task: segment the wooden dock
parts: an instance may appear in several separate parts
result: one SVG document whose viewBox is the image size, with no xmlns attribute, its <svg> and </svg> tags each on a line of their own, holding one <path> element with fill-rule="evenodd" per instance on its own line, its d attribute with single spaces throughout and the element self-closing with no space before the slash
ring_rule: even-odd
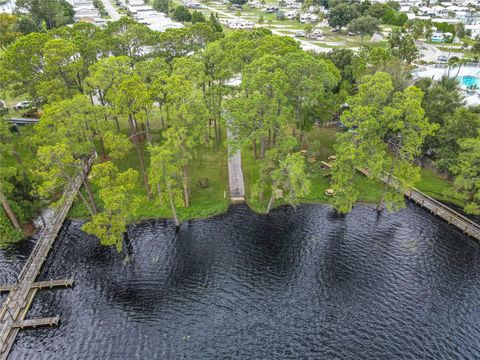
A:
<svg viewBox="0 0 480 360">
<path fill-rule="evenodd" d="M 415 188 L 413 188 L 409 191 L 405 192 L 405 196 L 412 201 L 428 210 L 435 215 L 443 219 L 449 223 L 455 226 L 464 233 L 480 241 L 480 225 L 468 218 L 450 208 L 444 204 L 434 199 Z"/>
<path fill-rule="evenodd" d="M 60 319 L 58 315 L 54 317 L 44 318 L 33 319 L 21 320 L 14 323 L 14 327 L 23 329 L 24 328 L 35 328 L 39 326 L 54 326 L 58 325 Z"/>
<path fill-rule="evenodd" d="M 68 287 L 73 286 L 74 280 L 72 279 L 62 279 L 58 280 L 53 280 L 37 282 L 32 283 L 32 288 L 43 289 L 43 288 L 64 287 Z M 0 292 L 6 292 L 15 290 L 19 289 L 17 284 L 8 284 L 6 285 L 0 285 Z"/>
<path fill-rule="evenodd" d="M 470 219 L 452 209 L 446 205 L 438 201 L 417 189 L 416 188 L 412 188 L 404 192 L 405 197 L 417 204 L 430 211 L 430 212 L 456 227 L 465 234 L 480 241 L 480 224 L 476 223 Z M 392 177 L 389 185 L 398 187 L 398 178 Z M 362 169 L 358 169 L 358 171 L 367 176 L 369 176 L 368 170 Z M 387 182 L 387 175 L 382 180 L 383 182 Z"/>
<path fill-rule="evenodd" d="M 54 215 L 41 234 L 23 268 L 18 278 L 18 283 L 16 284 L 2 286 L 3 291 L 9 291 L 9 295 L 3 304 L 0 310 L 0 360 L 6 360 L 13 344 L 20 328 L 48 325 L 52 326 L 58 324 L 59 319 L 55 318 L 24 320 L 37 292 L 40 288 L 60 286 L 71 286 L 74 280 L 56 280 L 37 282 L 35 281 L 40 271 L 65 220 L 69 210 L 94 160 L 96 154 L 93 154 L 86 162 L 84 167 L 66 189 L 63 195 L 63 199 L 61 205 L 56 208 Z"/>
</svg>

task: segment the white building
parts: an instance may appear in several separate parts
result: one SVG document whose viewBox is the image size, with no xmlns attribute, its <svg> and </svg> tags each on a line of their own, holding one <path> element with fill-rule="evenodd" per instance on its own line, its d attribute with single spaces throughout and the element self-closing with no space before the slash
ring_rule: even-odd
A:
<svg viewBox="0 0 480 360">
<path fill-rule="evenodd" d="M 98 9 L 94 7 L 92 0 L 67 0 L 72 6 L 75 12 L 74 19 L 75 22 L 89 22 L 94 24 L 98 26 L 103 26 L 107 22 L 101 16 L 98 11 Z"/>
<path fill-rule="evenodd" d="M 145 4 L 144 0 L 120 0 L 120 2 L 132 15 L 134 19 L 143 24 L 147 26 L 152 30 L 163 32 L 164 31 L 171 28 L 183 28 L 184 25 L 169 18 L 163 13 L 157 11 L 150 6 Z"/>
</svg>

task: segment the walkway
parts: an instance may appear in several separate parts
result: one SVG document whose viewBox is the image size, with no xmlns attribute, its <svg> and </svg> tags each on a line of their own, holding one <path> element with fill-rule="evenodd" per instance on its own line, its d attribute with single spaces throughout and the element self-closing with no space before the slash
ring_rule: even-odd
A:
<svg viewBox="0 0 480 360">
<path fill-rule="evenodd" d="M 415 188 L 411 188 L 410 190 L 404 191 L 404 196 L 417 204 L 427 209 L 435 215 L 441 218 L 456 227 L 464 233 L 480 241 L 480 225 L 471 220 L 442 203 L 434 199 L 426 194 Z M 398 178 L 392 177 L 389 185 L 396 187 L 398 187 Z M 369 175 L 367 170 L 358 169 L 358 171 L 367 176 Z M 386 177 L 381 180 L 386 183 L 387 179 Z"/>
<path fill-rule="evenodd" d="M 245 194 L 243 173 L 241 163 L 241 152 L 238 148 L 233 154 L 231 146 L 229 146 L 228 153 L 228 162 L 229 184 L 231 200 L 234 203 L 242 202 L 245 201 Z M 231 138 L 232 134 L 228 128 L 227 131 L 227 138 Z"/>
<path fill-rule="evenodd" d="M 437 216 L 443 219 L 449 223 L 455 226 L 464 233 L 480 241 L 480 225 L 476 223 L 455 211 L 444 204 L 434 199 L 413 187 L 410 191 L 405 193 L 405 196 L 419 205 L 427 209 Z"/>
<path fill-rule="evenodd" d="M 55 325 L 59 322 L 57 317 L 53 318 L 37 319 L 25 321 L 25 318 L 38 289 L 47 287 L 62 286 L 71 286 L 74 280 L 56 280 L 44 282 L 35 282 L 36 279 L 64 222 L 70 208 L 82 184 L 84 178 L 88 172 L 92 164 L 96 154 L 93 154 L 86 163 L 81 173 L 78 174 L 73 183 L 68 186 L 63 195 L 63 204 L 57 208 L 49 223 L 44 229 L 18 277 L 18 283 L 16 284 L 2 286 L 2 291 L 7 289 L 10 293 L 0 309 L 0 360 L 7 359 L 10 350 L 14 342 L 20 328 L 32 326 L 51 325 Z"/>
<path fill-rule="evenodd" d="M 101 0 L 105 7 L 105 8 L 113 21 L 116 21 L 120 19 L 121 17 L 121 15 L 113 5 L 111 2 L 111 0 Z"/>
</svg>

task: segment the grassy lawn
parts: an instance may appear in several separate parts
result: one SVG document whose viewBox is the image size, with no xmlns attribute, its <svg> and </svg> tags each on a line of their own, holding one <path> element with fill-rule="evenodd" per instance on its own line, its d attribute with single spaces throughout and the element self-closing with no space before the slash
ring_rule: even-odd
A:
<svg viewBox="0 0 480 360">
<path fill-rule="evenodd" d="M 196 150 L 192 160 L 190 162 L 190 183 L 191 187 L 190 208 L 177 208 L 180 219 L 184 221 L 189 219 L 206 217 L 221 213 L 227 210 L 229 204 L 228 189 L 227 157 L 225 148 L 221 148 L 216 152 L 212 149 L 205 147 L 201 147 Z M 133 193 L 144 200 L 141 206 L 132 217 L 132 222 L 157 218 L 172 218 L 171 209 L 167 206 L 160 207 L 156 200 L 154 191 L 150 202 L 147 198 L 146 193 L 141 175 L 140 175 Z M 132 149 L 124 159 L 114 161 L 120 170 L 123 171 L 132 168 L 140 172 L 140 167 L 136 151 Z M 88 213 L 82 202 L 78 198 L 69 212 L 69 217 L 76 218 L 88 218 Z M 199 187 L 199 179 L 208 178 L 208 186 L 204 188 Z M 147 168 L 149 164 L 149 158 L 148 154 L 144 149 L 145 160 Z M 97 204 L 100 204 L 97 194 L 95 194 Z M 227 190 L 227 200 L 223 196 Z M 94 189 L 95 193 L 99 189 Z"/>
<path fill-rule="evenodd" d="M 309 177 L 311 181 L 311 193 L 298 201 L 302 203 L 314 203 L 327 204 L 331 203 L 332 198 L 325 195 L 325 190 L 330 187 L 330 170 L 322 170 L 320 167 L 320 161 L 327 161 L 328 156 L 336 154 L 333 148 L 335 142 L 335 135 L 338 129 L 332 128 L 313 128 L 307 136 L 309 142 L 316 140 L 320 141 L 321 147 L 317 155 L 317 162 L 309 165 Z M 421 169 L 422 180 L 415 186 L 420 190 L 438 200 L 464 207 L 464 200 L 452 189 L 452 182 L 433 171 L 428 169 Z M 248 203 L 252 209 L 258 212 L 265 212 L 270 194 L 269 189 L 265 189 L 264 201 L 260 201 L 252 196 L 252 186 L 258 181 L 260 165 L 259 161 L 254 161 L 252 148 L 246 145 L 242 150 L 242 162 L 246 191 L 246 198 Z M 372 204 L 376 204 L 379 202 L 383 186 L 381 183 L 368 180 L 366 177 L 359 173 L 357 173 L 354 178 L 355 185 L 359 192 L 358 202 L 362 202 Z M 283 205 L 280 201 L 276 205 Z"/>
<path fill-rule="evenodd" d="M 5 115 L 10 118 L 14 118 L 23 117 L 23 114 L 29 110 L 30 109 L 23 109 L 17 110 L 19 111 L 13 109 L 13 106 L 19 102 L 24 100 L 28 100 L 28 97 L 15 97 L 13 96 L 9 93 L 5 91 L 3 92 L 0 91 L 0 99 L 4 100 L 6 105 L 8 109 L 8 113 Z"/>
<path fill-rule="evenodd" d="M 421 173 L 422 179 L 417 183 L 416 188 L 422 191 L 428 195 L 442 202 L 451 203 L 460 207 L 464 207 L 465 203 L 465 198 L 458 194 L 453 188 L 452 182 L 434 171 L 429 169 L 422 168 Z"/>
<path fill-rule="evenodd" d="M 322 144 L 317 156 L 317 162 L 309 165 L 309 178 L 311 181 L 311 193 L 304 198 L 299 199 L 299 203 L 311 203 L 330 204 L 332 199 L 331 197 L 325 195 L 325 190 L 330 187 L 330 170 L 324 170 L 320 169 L 320 161 L 327 161 L 328 156 L 335 154 L 333 147 L 335 140 L 336 129 L 330 128 L 314 128 L 307 136 L 309 142 L 317 140 Z M 245 182 L 247 202 L 252 209 L 258 212 L 265 212 L 270 194 L 269 189 L 265 189 L 264 201 L 260 201 L 252 196 L 252 186 L 258 181 L 260 165 L 259 161 L 255 161 L 253 157 L 253 151 L 249 146 L 245 146 L 242 150 L 242 163 Z M 377 203 L 380 198 L 382 187 L 380 183 L 370 181 L 361 174 L 356 174 L 354 178 L 355 183 L 360 192 L 358 202 Z M 280 201 L 276 201 L 276 206 L 284 204 Z"/>
<path fill-rule="evenodd" d="M 293 36 L 297 30 L 304 30 L 307 24 L 294 20 L 279 20 L 275 13 L 266 13 L 264 9 L 250 8 L 241 10 L 233 9 L 228 9 L 226 5 L 219 3 L 207 2 L 206 4 L 214 10 L 222 11 L 233 16 L 240 14 L 239 18 L 255 22 L 257 27 L 264 27 L 283 34 Z M 385 47 L 386 41 L 376 42 L 372 43 L 369 36 L 365 36 L 363 43 L 360 36 L 349 36 L 345 33 L 336 32 L 332 32 L 330 28 L 323 28 L 325 39 L 320 41 L 312 39 L 301 38 L 315 45 L 327 48 L 332 48 L 340 46 L 348 48 L 357 48 L 366 45 L 376 47 Z M 207 9 L 200 10 L 207 16 L 212 11 Z M 286 12 L 292 11 L 292 9 L 284 8 L 281 11 Z M 260 17 L 263 17 L 263 24 L 258 24 Z M 219 14 L 220 19 L 226 19 L 225 15 Z M 385 30 L 389 30 L 387 26 Z"/>
</svg>

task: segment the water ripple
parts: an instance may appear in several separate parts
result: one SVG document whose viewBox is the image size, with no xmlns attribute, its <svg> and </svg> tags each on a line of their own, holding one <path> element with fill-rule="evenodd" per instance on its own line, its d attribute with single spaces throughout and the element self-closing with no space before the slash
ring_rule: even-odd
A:
<svg viewBox="0 0 480 360">
<path fill-rule="evenodd" d="M 41 290 L 34 302 L 29 317 L 60 315 L 62 324 L 56 328 L 21 331 L 11 354 L 10 359 L 340 359 L 480 359 L 480 246 L 423 210 L 412 205 L 398 213 L 377 215 L 376 211 L 364 206 L 357 206 L 349 216 L 337 216 L 330 207 L 310 205 L 294 209 L 283 207 L 268 215 L 256 215 L 244 206 L 233 207 L 224 215 L 184 224 L 177 235 L 170 221 L 153 221 L 129 227 L 128 259 L 113 249 L 100 246 L 97 241 L 80 230 L 81 222 L 74 221 L 65 225 L 43 271 L 41 279 L 75 277 L 74 289 Z M 13 282 L 34 243 L 33 239 L 0 252 L 0 281 Z"/>
</svg>

